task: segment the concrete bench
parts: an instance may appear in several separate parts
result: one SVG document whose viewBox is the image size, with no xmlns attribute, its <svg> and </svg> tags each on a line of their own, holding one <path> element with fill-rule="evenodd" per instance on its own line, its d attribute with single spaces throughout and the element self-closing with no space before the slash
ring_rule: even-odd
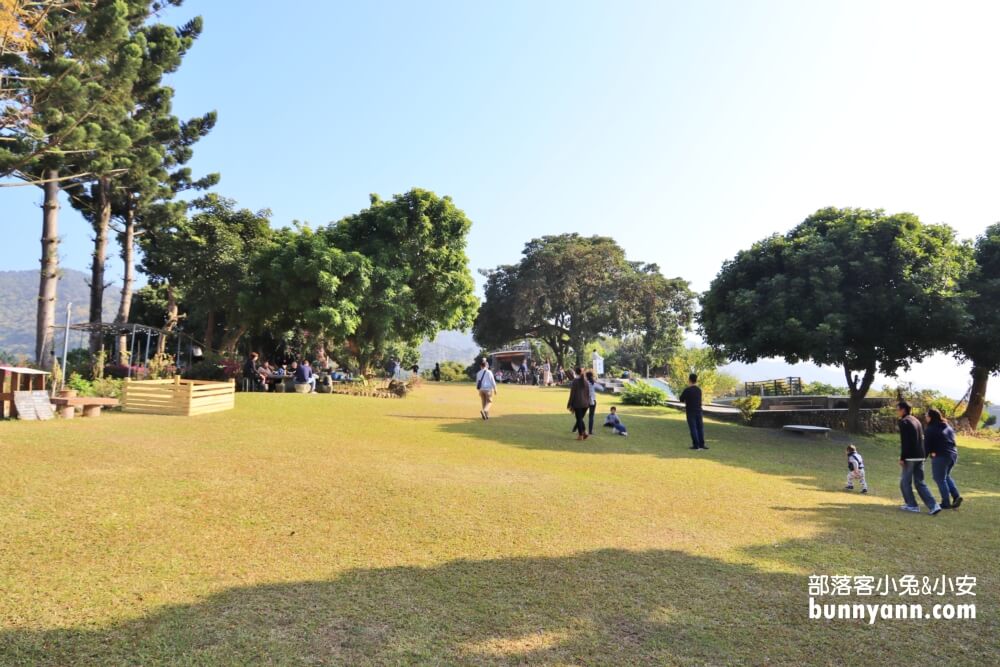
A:
<svg viewBox="0 0 1000 667">
<path fill-rule="evenodd" d="M 805 425 L 786 425 L 782 427 L 784 431 L 795 433 L 801 435 L 821 435 L 825 436 L 829 433 L 831 429 L 824 427 Z"/>
<path fill-rule="evenodd" d="M 117 399 L 110 398 L 88 397 L 83 397 L 61 398 L 57 397 L 49 400 L 53 405 L 57 406 L 59 415 L 64 418 L 73 418 L 75 414 L 75 407 L 83 407 L 83 417 L 100 417 L 102 407 L 116 407 L 120 404 Z"/>
</svg>

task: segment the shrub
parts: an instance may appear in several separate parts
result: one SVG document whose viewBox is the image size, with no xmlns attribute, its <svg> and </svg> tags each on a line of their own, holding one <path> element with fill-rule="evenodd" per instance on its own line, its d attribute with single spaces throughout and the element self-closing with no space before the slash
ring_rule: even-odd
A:
<svg viewBox="0 0 1000 667">
<path fill-rule="evenodd" d="M 222 364 L 214 361 L 204 360 L 191 365 L 183 371 L 183 378 L 194 380 L 223 381 L 227 380 L 225 368 Z"/>
<path fill-rule="evenodd" d="M 762 401 L 761 397 L 756 395 L 752 395 L 736 399 L 733 404 L 740 412 L 741 419 L 744 424 L 750 424 L 754 413 L 761 407 Z"/>
<path fill-rule="evenodd" d="M 123 380 L 114 378 L 106 377 L 99 378 L 92 380 L 88 380 L 78 373 L 72 373 L 67 380 L 65 384 L 66 388 L 76 391 L 79 396 L 90 397 L 96 397 L 119 398 L 122 392 Z"/>
<path fill-rule="evenodd" d="M 623 403 L 628 405 L 649 406 L 664 406 L 667 400 L 667 396 L 665 392 L 653 386 L 643 382 L 633 382 L 625 385 L 620 394 Z"/>
<path fill-rule="evenodd" d="M 237 377 L 241 371 L 241 363 L 237 360 L 213 355 L 188 367 L 182 374 L 184 379 L 214 381 L 227 381 Z"/>
<path fill-rule="evenodd" d="M 85 378 L 79 373 L 74 372 L 70 374 L 65 383 L 65 388 L 74 391 L 80 396 L 94 396 L 93 389 L 93 383 Z"/>
<path fill-rule="evenodd" d="M 469 380 L 465 367 L 462 363 L 454 361 L 446 361 L 440 363 L 441 377 L 441 382 L 456 382 Z M 433 378 L 433 368 L 424 372 L 424 377 L 428 379 Z"/>
</svg>

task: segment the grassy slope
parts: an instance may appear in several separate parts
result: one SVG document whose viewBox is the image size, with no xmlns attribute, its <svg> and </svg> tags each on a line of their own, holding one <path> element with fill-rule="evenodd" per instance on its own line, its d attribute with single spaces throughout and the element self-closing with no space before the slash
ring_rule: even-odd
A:
<svg viewBox="0 0 1000 667">
<path fill-rule="evenodd" d="M 965 442 L 956 477 L 969 501 L 961 510 L 934 518 L 897 512 L 895 446 L 890 440 L 860 442 L 876 496 L 849 495 L 841 490 L 845 465 L 840 445 L 710 422 L 709 452 L 690 453 L 682 416 L 651 409 L 623 408 L 632 438 L 602 435 L 583 444 L 572 440 L 563 391 L 513 388 L 502 391 L 493 421 L 474 420 L 477 397 L 470 386 L 432 386 L 403 401 L 328 396 L 240 395 L 236 412 L 190 419 L 113 415 L 98 420 L 0 425 L 0 664 L 286 664 L 290 663 L 805 664 L 905 664 L 948 658 L 948 664 L 994 664 L 997 656 L 1000 525 L 1000 447 Z M 972 622 L 831 623 L 807 620 L 807 574 L 966 574 L 979 575 L 979 620 Z"/>
</svg>

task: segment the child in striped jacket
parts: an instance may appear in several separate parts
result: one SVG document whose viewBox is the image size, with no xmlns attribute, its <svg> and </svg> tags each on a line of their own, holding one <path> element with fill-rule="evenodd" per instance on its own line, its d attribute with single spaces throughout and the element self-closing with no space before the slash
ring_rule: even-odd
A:
<svg viewBox="0 0 1000 667">
<path fill-rule="evenodd" d="M 848 466 L 848 470 L 846 490 L 853 490 L 855 481 L 860 481 L 861 493 L 868 493 L 868 488 L 866 480 L 864 461 L 854 445 L 848 445 L 847 450 Z"/>
</svg>

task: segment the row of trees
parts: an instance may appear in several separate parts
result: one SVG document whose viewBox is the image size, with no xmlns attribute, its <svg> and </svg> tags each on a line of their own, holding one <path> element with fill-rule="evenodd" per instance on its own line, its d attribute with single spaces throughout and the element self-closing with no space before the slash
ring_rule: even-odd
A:
<svg viewBox="0 0 1000 667">
<path fill-rule="evenodd" d="M 663 365 L 682 345 L 683 331 L 691 325 L 694 312 L 694 295 L 685 280 L 664 278 L 657 265 L 628 260 L 623 249 L 611 238 L 566 234 L 533 239 L 526 244 L 520 262 L 486 271 L 485 299 L 478 312 L 473 329 L 475 340 L 483 348 L 495 348 L 518 339 L 531 338 L 545 341 L 559 365 L 564 365 L 571 355 L 577 364 L 583 364 L 588 345 L 606 336 L 621 338 L 631 347 L 642 367 Z"/>
<path fill-rule="evenodd" d="M 213 112 L 183 122 L 172 113 L 173 91 L 163 80 L 177 69 L 203 28 L 199 17 L 177 28 L 158 22 L 159 13 L 169 6 L 179 6 L 182 0 L 75 0 L 37 1 L 5 0 L 0 9 L 0 25 L 8 25 L 0 52 L 0 91 L 0 176 L 12 176 L 43 189 L 41 258 L 36 335 L 36 361 L 45 367 L 52 363 L 54 312 L 59 272 L 58 248 L 60 195 L 64 193 L 94 228 L 94 246 L 91 273 L 91 321 L 101 321 L 109 233 L 117 231 L 122 251 L 124 281 L 115 322 L 128 322 L 135 276 L 135 251 L 137 240 L 185 212 L 186 206 L 172 202 L 184 190 L 206 188 L 218 182 L 217 174 L 195 179 L 184 165 L 192 158 L 192 146 L 212 129 L 217 118 Z M 101 345 L 96 336 L 91 347 Z"/>
<path fill-rule="evenodd" d="M 200 17 L 174 28 L 159 21 L 163 10 L 181 5 L 181 0 L 0 0 L 0 174 L 43 189 L 42 252 L 38 302 L 36 362 L 51 365 L 58 266 L 59 197 L 65 195 L 93 228 L 90 321 L 101 322 L 110 234 L 118 233 L 124 277 L 115 323 L 138 320 L 172 330 L 182 325 L 207 348 L 232 353 L 247 335 L 263 340 L 296 341 L 314 351 L 325 350 L 366 371 L 390 354 L 402 354 L 442 328 L 469 328 L 477 305 L 465 250 L 470 221 L 448 198 L 416 189 L 385 202 L 373 195 L 369 208 L 318 230 L 301 225 L 272 230 L 269 211 L 249 211 L 214 193 L 181 199 L 183 192 L 209 189 L 219 181 L 217 173 L 195 179 L 187 167 L 194 145 L 216 126 L 214 111 L 185 121 L 172 114 L 173 91 L 164 80 L 178 68 L 203 29 Z M 133 295 L 136 270 L 146 273 L 149 285 Z M 101 334 L 92 336 L 89 351 L 96 352 L 105 342 Z M 126 345 L 120 341 L 118 363 L 128 363 Z"/>
<path fill-rule="evenodd" d="M 981 422 L 989 376 L 1000 370 L 1000 225 L 991 226 L 975 243 L 959 241 L 953 228 L 940 224 L 925 224 L 912 214 L 889 215 L 880 210 L 824 208 L 786 234 L 768 237 L 726 263 L 701 300 L 698 322 L 705 341 L 728 359 L 750 362 L 778 356 L 791 363 L 807 361 L 842 367 L 848 389 L 851 425 L 857 429 L 860 406 L 879 372 L 891 377 L 934 352 L 945 351 L 972 363 L 972 386 L 965 416 L 973 429 Z"/>
<path fill-rule="evenodd" d="M 183 320 L 205 345 L 232 354 L 246 336 L 275 346 L 293 339 L 311 352 L 322 353 L 365 372 L 443 329 L 469 328 L 478 305 L 465 251 L 471 221 L 450 199 L 425 190 L 414 189 L 385 201 L 373 195 L 369 208 L 318 229 L 303 225 L 274 230 L 269 223 L 269 212 L 239 209 L 234 202 L 210 194 L 191 203 L 191 215 L 171 216 L 172 225 L 158 224 L 142 238 L 143 268 L 151 283 L 139 293 L 138 313 L 145 322 L 164 322 L 171 330 Z"/>
</svg>

